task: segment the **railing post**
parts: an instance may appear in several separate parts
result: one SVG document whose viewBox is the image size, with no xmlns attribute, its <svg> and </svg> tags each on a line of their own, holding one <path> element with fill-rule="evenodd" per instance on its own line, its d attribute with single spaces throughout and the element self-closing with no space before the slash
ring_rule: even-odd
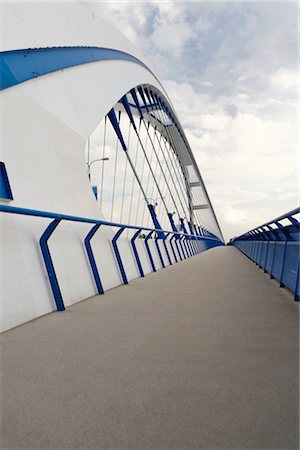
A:
<svg viewBox="0 0 300 450">
<path fill-rule="evenodd" d="M 295 290 L 294 300 L 297 302 L 299 301 L 298 289 L 299 285 L 300 271 L 300 263 L 298 260 L 298 268 L 296 281 Z"/>
<path fill-rule="evenodd" d="M 178 262 L 177 256 L 175 250 L 173 246 L 172 240 L 177 238 L 176 237 L 176 236 L 177 235 L 173 234 L 170 239 L 169 242 L 170 242 L 170 246 L 171 246 L 174 258 L 176 263 Z"/>
<path fill-rule="evenodd" d="M 180 260 L 181 261 L 183 261 L 184 257 L 180 240 L 180 236 L 177 234 L 176 233 L 175 242 L 177 250 Z M 180 245 L 179 247 L 179 243 L 180 241 Z"/>
<path fill-rule="evenodd" d="M 125 227 L 121 227 L 118 231 L 114 236 L 112 240 L 112 244 L 115 254 L 117 262 L 121 275 L 123 283 L 124 284 L 128 284 L 128 280 L 125 271 L 120 254 L 119 249 L 118 251 L 117 241 L 118 239 L 125 229 Z"/>
<path fill-rule="evenodd" d="M 187 240 L 186 236 L 183 236 L 183 239 L 182 239 L 184 247 L 186 251 L 187 258 L 188 258 L 192 255 L 190 255 L 190 251 L 187 244 Z"/>
<path fill-rule="evenodd" d="M 164 245 L 168 260 L 169 260 L 169 264 L 172 265 L 172 263 L 169 253 L 168 248 L 167 250 L 166 240 L 170 233 L 166 233 L 163 239 L 163 241 Z"/>
<path fill-rule="evenodd" d="M 86 237 L 84 241 L 85 246 L 88 257 L 92 271 L 96 285 L 98 293 L 100 294 L 104 294 L 104 290 L 103 287 L 98 270 L 94 256 L 91 246 L 90 242 L 92 238 L 100 227 L 102 225 L 100 224 L 96 224 L 90 231 Z"/>
<path fill-rule="evenodd" d="M 159 249 L 159 245 L 158 240 L 161 239 L 158 235 L 155 239 L 155 242 L 157 250 L 162 266 L 162 268 L 165 268 L 164 260 L 163 259 L 160 248 Z"/>
<path fill-rule="evenodd" d="M 131 239 L 131 243 L 134 254 L 138 268 L 139 272 L 141 277 L 144 277 L 144 274 L 140 260 L 135 243 L 135 241 L 138 236 L 142 230 L 143 229 L 139 229 L 133 236 Z"/>
<path fill-rule="evenodd" d="M 153 272 L 156 272 L 156 268 L 153 259 L 150 249 L 148 241 L 154 232 L 155 231 L 150 231 L 146 237 L 145 240 L 145 244 L 147 251 L 150 262 L 152 269 Z"/>
<path fill-rule="evenodd" d="M 184 236 L 179 236 L 179 239 L 178 240 L 180 244 L 180 249 L 181 247 L 182 254 L 185 260 L 186 258 L 187 260 L 186 251 L 183 245 L 183 240 Z"/>
<path fill-rule="evenodd" d="M 61 219 L 54 219 L 48 226 L 42 235 L 40 239 L 40 246 L 42 253 L 47 272 L 53 294 L 55 300 L 56 306 L 58 311 L 62 311 L 66 309 L 65 308 L 57 277 L 55 271 L 54 265 L 51 256 L 48 245 L 48 241 L 50 237 L 56 228 L 60 224 Z"/>
</svg>

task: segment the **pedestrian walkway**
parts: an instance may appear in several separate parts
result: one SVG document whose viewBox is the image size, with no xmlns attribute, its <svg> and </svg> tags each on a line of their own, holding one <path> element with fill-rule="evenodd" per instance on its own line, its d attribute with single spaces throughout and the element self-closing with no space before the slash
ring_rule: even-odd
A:
<svg viewBox="0 0 300 450">
<path fill-rule="evenodd" d="M 281 288 L 234 247 L 218 247 L 158 272 L 77 304 L 62 313 L 55 312 L 2 334 L 2 449 L 203 449 L 297 449 L 298 363 L 298 324 L 297 305 L 289 291 Z"/>
</svg>

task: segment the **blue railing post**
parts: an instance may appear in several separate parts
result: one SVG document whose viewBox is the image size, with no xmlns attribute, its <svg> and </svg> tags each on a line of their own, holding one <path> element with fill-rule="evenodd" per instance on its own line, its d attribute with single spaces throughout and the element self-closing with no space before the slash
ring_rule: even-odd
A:
<svg viewBox="0 0 300 450">
<path fill-rule="evenodd" d="M 169 240 L 171 248 L 173 252 L 175 261 L 186 259 L 189 254 L 186 245 L 188 240 L 193 239 L 193 247 L 197 244 L 195 235 L 182 234 L 178 232 L 159 229 L 144 228 L 101 220 L 55 213 L 46 211 L 41 211 L 0 204 L 0 212 L 52 219 L 50 223 L 40 239 L 40 245 L 49 280 L 53 294 L 57 309 L 61 311 L 65 309 L 58 281 L 48 246 L 48 240 L 58 225 L 62 221 L 84 223 L 93 225 L 93 227 L 86 236 L 84 243 L 96 285 L 99 293 L 102 294 L 104 291 L 92 249 L 91 244 L 91 240 L 101 225 L 119 228 L 117 232 L 113 237 L 111 241 L 115 256 L 117 265 L 119 269 L 123 283 L 128 285 L 128 280 L 126 274 L 118 247 L 117 240 L 125 229 L 130 229 L 135 230 L 135 235 L 133 241 L 133 249 L 140 272 L 141 276 L 143 271 L 139 256 L 134 241 L 140 231 L 145 229 L 148 233 L 145 239 L 145 244 L 152 269 L 155 273 L 156 269 L 150 249 L 148 241 L 154 233 L 156 233 L 155 242 L 159 258 L 163 268 L 165 267 L 164 260 L 159 245 L 160 238 L 163 242 L 169 262 L 172 264 L 172 260 L 167 245 L 168 236 L 173 235 Z M 213 236 L 208 237 L 204 236 L 201 239 L 214 242 L 219 240 Z M 174 240 L 179 258 L 177 256 L 171 241 Z"/>
<path fill-rule="evenodd" d="M 98 270 L 90 242 L 92 238 L 98 230 L 100 228 L 101 224 L 96 224 L 90 231 L 86 237 L 84 241 L 85 246 L 88 257 L 92 271 L 94 278 L 95 283 L 99 294 L 104 294 L 104 290 L 103 287 Z"/>
<path fill-rule="evenodd" d="M 299 297 L 298 290 L 299 286 L 300 270 L 300 265 L 298 261 L 298 268 L 296 281 L 295 290 L 294 300 L 298 302 L 299 301 Z"/>
<path fill-rule="evenodd" d="M 163 241 L 164 245 L 168 260 L 170 265 L 172 265 L 172 263 L 169 253 L 168 248 L 167 250 L 166 240 L 170 233 L 166 233 L 163 239 Z"/>
<path fill-rule="evenodd" d="M 283 282 L 283 278 L 285 263 L 286 254 L 287 250 L 287 246 L 289 237 L 289 234 L 283 225 L 282 225 L 278 222 L 276 222 L 277 225 L 280 230 L 281 228 L 281 230 L 285 236 L 284 254 L 283 255 L 281 272 L 280 277 L 280 287 L 285 287 L 285 285 Z"/>
<path fill-rule="evenodd" d="M 124 284 L 128 284 L 128 280 L 125 271 L 120 254 L 119 249 L 118 251 L 117 241 L 118 239 L 125 229 L 125 227 L 121 227 L 118 231 L 114 236 L 112 240 L 112 244 L 115 254 L 117 262 L 121 275 L 123 283 Z"/>
<path fill-rule="evenodd" d="M 189 253 L 187 249 L 186 243 L 186 239 L 185 236 L 182 236 L 180 240 L 182 248 L 184 251 L 184 255 L 185 259 L 189 258 Z"/>
<path fill-rule="evenodd" d="M 300 213 L 300 208 L 297 208 L 252 230 L 234 239 L 233 243 L 236 247 L 259 265 L 264 271 L 269 273 L 272 279 L 276 278 L 279 282 L 281 287 L 286 287 L 292 290 L 295 294 L 295 301 L 299 300 L 299 257 L 299 239 L 300 233 L 299 226 L 299 222 L 294 216 Z M 282 224 L 282 221 L 287 219 L 291 223 Z"/>
<path fill-rule="evenodd" d="M 145 244 L 148 255 L 152 269 L 153 272 L 156 272 L 156 268 L 153 259 L 150 249 L 148 241 L 151 237 L 154 232 L 155 231 L 150 231 L 146 237 L 145 240 Z"/>
<path fill-rule="evenodd" d="M 138 268 L 139 272 L 141 277 L 144 277 L 144 273 L 142 267 L 138 253 L 135 243 L 135 241 L 138 236 L 142 230 L 143 229 L 139 229 L 133 236 L 131 239 L 131 243 L 134 254 Z"/>
<path fill-rule="evenodd" d="M 54 219 L 48 226 L 42 235 L 40 239 L 40 246 L 42 253 L 47 272 L 50 283 L 55 301 L 56 305 L 58 311 L 62 311 L 66 309 L 65 308 L 57 277 L 54 266 L 49 249 L 48 245 L 48 241 L 50 237 L 59 224 L 62 219 Z"/>
<path fill-rule="evenodd" d="M 174 258 L 176 263 L 178 262 L 178 261 L 175 249 L 174 249 L 172 241 L 177 238 L 176 237 L 176 236 L 177 235 L 173 234 L 170 239 L 169 242 L 170 242 L 170 246 L 171 246 Z"/>
<path fill-rule="evenodd" d="M 182 242 L 182 240 L 183 236 L 177 235 L 177 243 L 179 244 L 178 247 L 179 248 L 180 246 L 180 257 L 181 261 L 184 259 L 186 259 L 186 257 Z"/>
<path fill-rule="evenodd" d="M 159 239 L 162 239 L 158 236 L 156 237 L 155 238 L 155 242 L 156 246 L 160 261 L 161 261 L 162 267 L 163 268 L 165 268 L 164 260 L 163 259 L 159 245 Z"/>
</svg>

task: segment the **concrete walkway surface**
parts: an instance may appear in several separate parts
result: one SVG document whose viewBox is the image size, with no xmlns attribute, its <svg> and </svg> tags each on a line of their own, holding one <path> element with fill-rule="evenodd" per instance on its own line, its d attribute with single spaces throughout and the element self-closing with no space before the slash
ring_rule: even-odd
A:
<svg viewBox="0 0 300 450">
<path fill-rule="evenodd" d="M 147 449 L 151 450 L 226 449 L 298 449 L 298 322 L 297 305 L 288 291 L 282 288 L 233 247 L 219 247 L 158 272 L 77 304 L 62 313 L 55 312 L 2 334 L 2 440 L 1 449 Z"/>
</svg>

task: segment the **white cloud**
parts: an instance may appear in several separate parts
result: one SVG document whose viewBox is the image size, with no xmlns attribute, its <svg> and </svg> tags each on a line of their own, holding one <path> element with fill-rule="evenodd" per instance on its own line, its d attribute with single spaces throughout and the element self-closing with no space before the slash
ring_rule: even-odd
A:
<svg viewBox="0 0 300 450">
<path fill-rule="evenodd" d="M 151 39 L 155 46 L 160 49 L 160 51 L 167 53 L 170 52 L 177 52 L 178 57 L 182 52 L 191 39 L 195 39 L 196 37 L 194 31 L 189 28 L 186 24 L 178 23 L 176 24 L 166 24 L 158 25 L 152 35 Z"/>
<path fill-rule="evenodd" d="M 292 90 L 296 91 L 298 87 L 298 74 L 296 70 L 292 71 L 282 67 L 281 68 L 271 75 L 270 80 L 271 84 L 276 88 L 282 89 L 285 90 Z"/>
</svg>

